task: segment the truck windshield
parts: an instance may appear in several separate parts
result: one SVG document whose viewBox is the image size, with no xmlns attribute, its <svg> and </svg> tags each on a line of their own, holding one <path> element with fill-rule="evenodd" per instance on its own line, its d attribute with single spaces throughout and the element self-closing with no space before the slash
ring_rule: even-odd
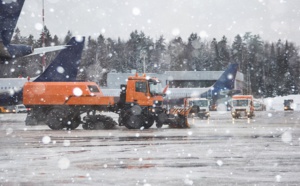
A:
<svg viewBox="0 0 300 186">
<path fill-rule="evenodd" d="M 232 101 L 233 105 L 234 106 L 248 106 L 248 100 L 234 100 Z"/>
<path fill-rule="evenodd" d="M 189 104 L 191 106 L 192 106 L 207 107 L 208 105 L 208 101 L 206 100 L 192 100 L 194 101 L 190 101 Z"/>
<path fill-rule="evenodd" d="M 164 94 L 162 92 L 162 87 L 161 82 L 159 82 L 149 81 L 149 83 L 150 93 L 154 95 L 160 95 Z"/>
</svg>

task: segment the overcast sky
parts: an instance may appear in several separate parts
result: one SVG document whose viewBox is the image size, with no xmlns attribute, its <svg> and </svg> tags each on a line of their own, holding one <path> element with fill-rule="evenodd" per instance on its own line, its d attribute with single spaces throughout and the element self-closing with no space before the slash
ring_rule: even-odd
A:
<svg viewBox="0 0 300 186">
<path fill-rule="evenodd" d="M 168 40 L 180 35 L 186 41 L 191 33 L 197 33 L 201 38 L 209 40 L 213 38 L 221 39 L 224 34 L 231 43 L 237 34 L 244 35 L 246 31 L 255 34 L 259 34 L 263 40 L 275 42 L 279 39 L 291 41 L 300 44 L 300 0 L 44 0 L 45 16 L 45 23 L 51 32 L 52 36 L 57 35 L 61 38 L 66 36 L 68 29 L 72 31 L 73 35 L 91 36 L 95 38 L 101 33 L 106 37 L 110 37 L 115 40 L 119 37 L 124 40 L 128 39 L 131 32 L 135 30 L 142 31 L 148 36 L 154 39 L 158 39 L 161 34 Z M 22 34 L 26 36 L 32 33 L 36 38 L 41 31 L 42 25 L 42 0 L 25 0 L 21 15 L 17 25 L 20 29 Z"/>
</svg>

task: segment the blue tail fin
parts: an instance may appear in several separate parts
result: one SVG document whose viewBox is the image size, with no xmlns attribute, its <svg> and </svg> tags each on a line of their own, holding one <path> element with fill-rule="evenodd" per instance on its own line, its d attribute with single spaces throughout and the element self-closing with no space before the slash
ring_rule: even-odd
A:
<svg viewBox="0 0 300 186">
<path fill-rule="evenodd" d="M 25 0 L 17 0 L 15 1 L 1 1 L 0 4 L 0 32 L 1 36 L 0 37 L 0 41 L 2 41 L 4 46 L 10 44 L 11 39 L 21 11 Z"/>
<path fill-rule="evenodd" d="M 238 68 L 238 64 L 234 63 L 235 64 L 230 64 L 228 67 L 220 77 L 215 83 L 213 86 L 213 91 L 212 89 L 213 95 L 221 91 L 232 90 L 234 88 L 234 84 Z"/>
<path fill-rule="evenodd" d="M 66 49 L 62 50 L 46 69 L 38 78 L 33 81 L 37 82 L 65 82 L 76 81 L 77 74 L 80 63 L 82 51 L 83 50 L 85 38 L 84 37 L 78 38 L 73 37 L 67 44 L 68 45 L 69 45 Z"/>
</svg>

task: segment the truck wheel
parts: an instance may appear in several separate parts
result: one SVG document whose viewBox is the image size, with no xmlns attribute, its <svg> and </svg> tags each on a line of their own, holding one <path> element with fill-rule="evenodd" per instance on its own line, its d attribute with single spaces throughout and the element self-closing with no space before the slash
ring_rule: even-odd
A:
<svg viewBox="0 0 300 186">
<path fill-rule="evenodd" d="M 25 125 L 28 126 L 37 125 L 38 123 L 37 119 L 32 116 L 28 116 L 28 114 L 25 120 Z"/>
<path fill-rule="evenodd" d="M 145 129 L 149 129 L 154 123 L 154 118 L 152 117 L 148 117 L 148 120 L 145 120 L 144 124 L 143 125 Z"/>
<path fill-rule="evenodd" d="M 64 124 L 65 118 L 66 117 L 63 109 L 55 108 L 53 109 L 51 109 L 48 113 L 46 117 L 46 123 L 49 127 L 50 128 L 53 130 L 60 130 L 64 128 Z"/>
<path fill-rule="evenodd" d="M 162 128 L 163 125 L 164 124 L 158 121 L 156 123 L 156 127 L 158 128 Z"/>
<path fill-rule="evenodd" d="M 80 115 L 77 116 L 73 118 L 69 118 L 67 122 L 67 130 L 74 130 L 80 125 L 81 119 Z"/>
<path fill-rule="evenodd" d="M 110 129 L 114 128 L 117 124 L 113 119 L 113 118 L 106 116 L 104 116 L 104 121 L 105 119 L 104 126 L 105 124 L 105 129 Z"/>
<path fill-rule="evenodd" d="M 143 123 L 141 115 L 132 115 L 128 117 L 124 122 L 125 127 L 129 129 L 140 129 L 143 125 Z"/>
</svg>

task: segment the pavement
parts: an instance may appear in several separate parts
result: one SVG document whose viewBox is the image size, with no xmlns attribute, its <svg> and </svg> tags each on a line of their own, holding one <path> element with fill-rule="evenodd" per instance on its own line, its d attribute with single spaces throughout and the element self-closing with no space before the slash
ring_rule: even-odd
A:
<svg viewBox="0 0 300 186">
<path fill-rule="evenodd" d="M 0 185 L 133 185 L 152 186 L 163 185 L 295 185 L 299 185 L 300 181 L 300 112 L 268 111 L 261 111 L 252 119 L 239 119 L 233 120 L 230 116 L 230 112 L 211 112 L 211 118 L 207 120 L 202 120 L 198 118 L 189 119 L 192 128 L 184 129 L 174 129 L 164 126 L 160 130 L 153 126 L 149 129 L 131 130 L 118 126 L 114 129 L 108 130 L 83 130 L 81 126 L 77 129 L 72 131 L 63 130 L 59 131 L 53 131 L 44 125 L 34 126 L 25 126 L 25 120 L 26 114 L 0 114 Z M 106 113 L 112 117 L 117 121 L 117 115 Z"/>
</svg>

